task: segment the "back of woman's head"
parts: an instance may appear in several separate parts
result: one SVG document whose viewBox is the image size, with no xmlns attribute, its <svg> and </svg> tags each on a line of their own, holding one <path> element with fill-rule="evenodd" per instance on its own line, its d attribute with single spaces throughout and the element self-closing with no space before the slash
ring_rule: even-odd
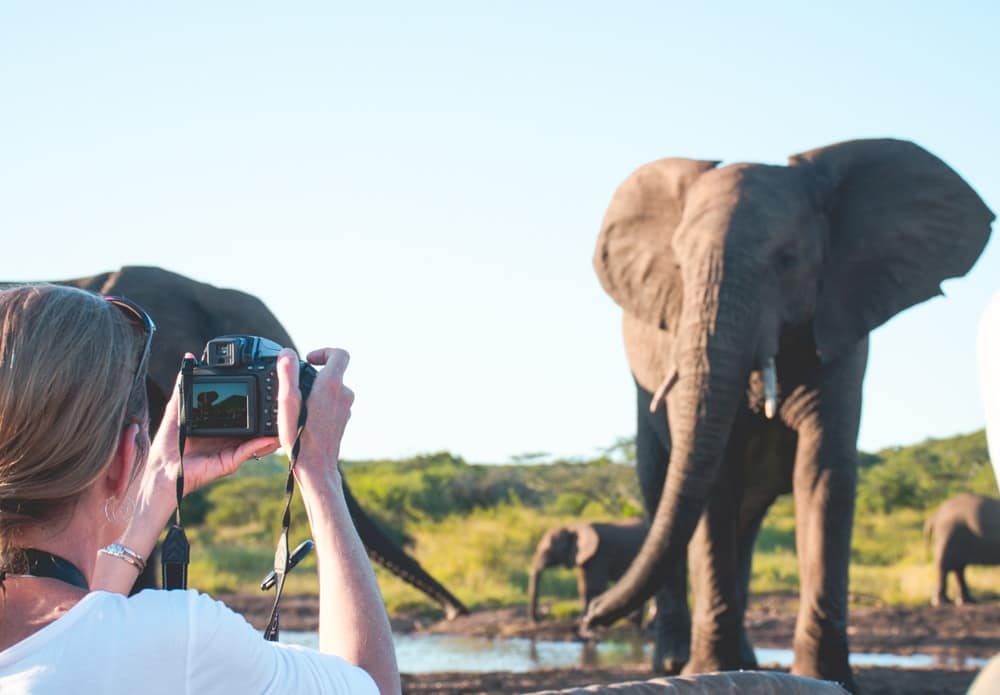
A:
<svg viewBox="0 0 1000 695">
<path fill-rule="evenodd" d="M 43 284 L 0 290 L 0 569 L 10 561 L 9 551 L 16 546 L 16 532 L 23 526 L 52 521 L 68 510 L 82 492 L 96 480 L 111 461 L 123 428 L 133 422 L 146 426 L 145 363 L 137 365 L 142 356 L 145 337 L 122 310 L 97 295 L 75 288 Z"/>
</svg>

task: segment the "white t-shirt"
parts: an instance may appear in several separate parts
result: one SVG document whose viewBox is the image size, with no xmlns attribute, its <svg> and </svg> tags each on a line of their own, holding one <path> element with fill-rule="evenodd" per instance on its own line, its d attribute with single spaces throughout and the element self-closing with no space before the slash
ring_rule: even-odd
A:
<svg viewBox="0 0 1000 695">
<path fill-rule="evenodd" d="M 173 695 L 209 695 L 259 693 L 379 693 L 368 673 L 336 656 L 301 647 L 266 641 L 245 619 L 220 602 L 194 590 L 178 591 L 148 590 L 129 598 L 106 592 L 91 592 L 56 621 L 0 653 L 0 693 L 7 695 L 62 693 L 133 693 Z"/>
</svg>

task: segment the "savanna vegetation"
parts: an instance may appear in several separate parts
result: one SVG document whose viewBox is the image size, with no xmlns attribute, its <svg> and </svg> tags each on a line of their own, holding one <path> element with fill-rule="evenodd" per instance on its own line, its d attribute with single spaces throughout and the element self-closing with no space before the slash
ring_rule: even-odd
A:
<svg viewBox="0 0 1000 695">
<path fill-rule="evenodd" d="M 543 461 L 543 455 L 528 454 L 507 465 L 476 465 L 444 452 L 402 460 L 348 461 L 342 469 L 356 496 L 385 529 L 470 608 L 525 603 L 530 560 L 537 540 L 552 525 L 581 519 L 608 520 L 642 516 L 642 507 L 633 466 L 634 452 L 629 440 L 622 440 L 589 461 Z M 923 533 L 923 521 L 942 500 L 960 492 L 998 494 L 983 432 L 861 454 L 851 570 L 852 600 L 858 604 L 890 603 L 917 604 L 928 602 L 935 579 Z M 236 475 L 187 498 L 182 512 L 192 540 L 191 586 L 211 592 L 254 591 L 271 564 L 283 506 L 286 461 L 273 457 L 247 465 Z M 754 559 L 752 592 L 797 591 L 797 565 L 794 546 L 794 510 L 790 495 L 773 505 L 760 534 Z M 377 566 L 376 571 L 389 610 L 437 613 L 439 608 L 425 596 Z M 553 570 L 543 577 L 541 593 L 556 615 L 577 612 L 575 576 L 568 570 Z M 985 600 L 1000 598 L 1000 568 L 973 568 L 967 573 L 974 594 Z M 312 593 L 317 590 L 313 558 L 288 575 L 287 593 Z M 301 499 L 294 499 L 291 543 L 295 545 L 309 535 Z"/>
</svg>

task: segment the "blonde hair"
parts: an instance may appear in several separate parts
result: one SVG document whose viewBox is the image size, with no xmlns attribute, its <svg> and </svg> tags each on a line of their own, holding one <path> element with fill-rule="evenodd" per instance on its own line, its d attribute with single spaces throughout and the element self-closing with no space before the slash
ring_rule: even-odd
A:
<svg viewBox="0 0 1000 695">
<path fill-rule="evenodd" d="M 117 448 L 118 439 L 123 428 L 134 422 L 145 428 L 149 416 L 145 387 L 146 359 L 138 365 L 146 338 L 121 309 L 86 290 L 47 284 L 31 284 L 0 291 L 0 570 L 9 568 L 19 554 L 16 540 L 19 529 L 61 518 L 109 465 Z M 141 463 L 148 453 L 145 437 L 139 437 Z"/>
</svg>

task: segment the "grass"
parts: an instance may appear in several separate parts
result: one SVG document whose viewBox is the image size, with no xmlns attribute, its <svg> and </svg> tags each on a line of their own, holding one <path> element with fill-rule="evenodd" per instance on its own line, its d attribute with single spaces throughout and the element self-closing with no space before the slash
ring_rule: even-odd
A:
<svg viewBox="0 0 1000 695">
<path fill-rule="evenodd" d="M 541 515 L 528 508 L 510 505 L 422 523 L 412 530 L 413 543 L 407 551 L 472 610 L 525 604 L 531 560 L 537 540 L 552 525 L 569 522 L 573 518 Z M 850 574 L 851 602 L 856 606 L 877 604 L 918 605 L 928 603 L 936 584 L 936 575 L 922 536 L 922 519 L 910 509 L 891 515 L 867 515 L 856 523 Z M 189 573 L 191 586 L 207 592 L 255 591 L 273 562 L 274 540 L 249 541 L 259 535 L 229 530 L 223 533 L 191 532 L 192 562 Z M 775 519 L 765 522 L 754 558 L 751 593 L 798 593 L 798 560 L 794 548 L 794 528 L 779 508 Z M 554 567 L 542 574 L 539 590 L 540 602 L 556 617 L 579 615 L 575 572 Z M 441 610 L 430 598 L 377 565 L 374 569 L 389 613 L 407 612 L 435 615 Z M 1000 567 L 971 567 L 966 572 L 972 595 L 983 601 L 1000 600 Z M 318 592 L 315 557 L 309 557 L 289 576 L 285 591 L 292 594 L 314 594 Z M 952 579 L 948 590 L 953 597 L 957 589 Z"/>
<path fill-rule="evenodd" d="M 635 515 L 641 504 L 634 468 L 600 458 L 586 462 L 557 462 L 535 465 L 475 466 L 444 452 L 404 460 L 345 463 L 345 474 L 359 500 L 395 538 L 405 540 L 407 552 L 472 610 L 526 604 L 530 564 L 536 543 L 549 527 L 582 520 L 613 520 Z M 937 580 L 923 532 L 923 521 L 942 500 L 962 490 L 996 495 L 996 482 L 987 460 L 984 432 L 862 455 L 849 570 L 852 605 L 894 604 L 915 605 L 929 602 Z M 255 591 L 273 563 L 276 521 L 283 507 L 284 466 L 272 461 L 210 487 L 200 498 L 203 523 L 194 522 L 188 532 L 192 545 L 191 586 L 211 592 Z M 799 570 L 793 500 L 786 494 L 771 507 L 759 534 L 753 559 L 751 593 L 797 593 Z M 389 611 L 440 614 L 440 607 L 422 593 L 377 565 L 374 569 Z M 553 569 L 543 574 L 539 594 L 549 612 L 565 617 L 579 613 L 575 575 L 571 570 Z M 974 596 L 985 601 L 999 599 L 1000 567 L 971 567 L 966 574 Z M 303 595 L 318 592 L 314 557 L 290 574 L 286 591 Z M 293 546 L 308 533 L 300 498 L 293 505 Z"/>
</svg>

